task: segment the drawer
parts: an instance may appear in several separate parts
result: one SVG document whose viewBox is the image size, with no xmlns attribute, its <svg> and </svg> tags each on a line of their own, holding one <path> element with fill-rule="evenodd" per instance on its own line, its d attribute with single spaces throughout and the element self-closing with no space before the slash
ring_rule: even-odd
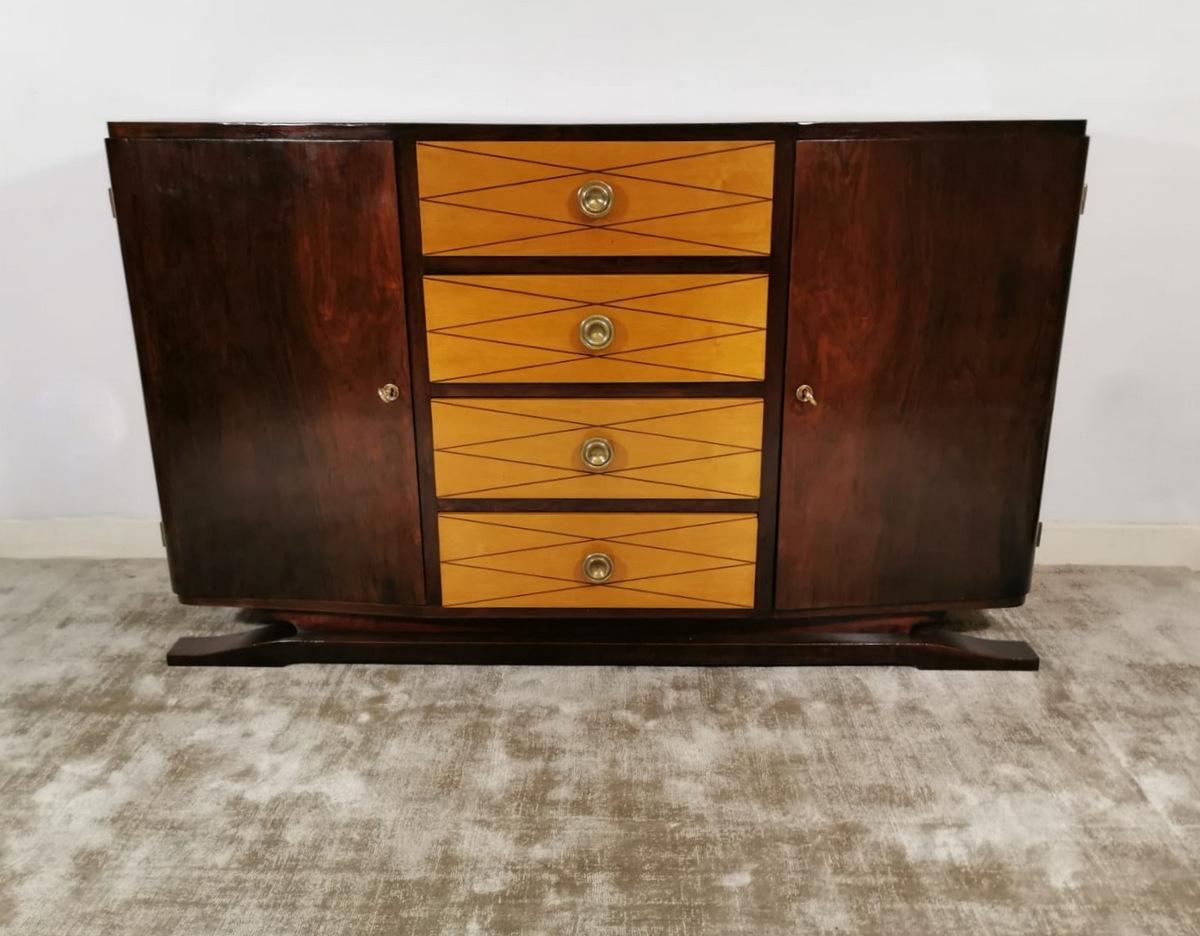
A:
<svg viewBox="0 0 1200 936">
<path fill-rule="evenodd" d="M 444 606 L 596 608 L 749 608 L 753 606 L 757 529 L 757 517 L 749 514 L 622 513 L 444 513 L 439 515 L 440 560 Z"/>
<path fill-rule="evenodd" d="M 771 141 L 462 141 L 420 142 L 416 147 L 423 252 L 427 255 L 549 256 L 554 255 L 769 255 L 772 208 L 774 145 Z"/>
<path fill-rule="evenodd" d="M 755 498 L 759 494 L 763 409 L 761 399 L 494 399 L 454 398 L 431 401 L 437 497 L 536 498 Z"/>
<path fill-rule="evenodd" d="M 518 275 L 428 276 L 423 279 L 430 381 L 450 383 L 497 382 L 524 383 L 571 382 L 757 381 L 764 377 L 768 276 L 764 274 L 619 274 L 615 275 Z"/>
</svg>

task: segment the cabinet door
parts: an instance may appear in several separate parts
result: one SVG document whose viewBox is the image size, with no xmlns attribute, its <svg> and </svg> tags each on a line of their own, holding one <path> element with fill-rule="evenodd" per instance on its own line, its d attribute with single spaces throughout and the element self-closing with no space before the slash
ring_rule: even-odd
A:
<svg viewBox="0 0 1200 936">
<path fill-rule="evenodd" d="M 385 142 L 109 140 L 108 151 L 173 584 L 181 597 L 234 603 L 309 600 L 416 604 L 424 600 L 396 183 L 392 146 Z M 398 400 L 384 403 L 378 388 L 390 383 L 399 388 Z"/>
<path fill-rule="evenodd" d="M 780 608 L 821 608 L 1018 600 L 1028 590 L 1052 403 L 1086 152 L 1086 137 L 1032 131 L 1021 135 L 798 143 L 782 445 L 776 597 Z M 800 386 L 811 385 L 816 405 L 795 399 Z"/>
</svg>

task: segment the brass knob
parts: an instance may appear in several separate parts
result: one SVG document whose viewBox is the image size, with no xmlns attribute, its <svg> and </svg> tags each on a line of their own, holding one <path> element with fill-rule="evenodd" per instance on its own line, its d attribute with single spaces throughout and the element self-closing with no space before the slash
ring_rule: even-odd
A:
<svg viewBox="0 0 1200 936">
<path fill-rule="evenodd" d="M 798 386 L 795 392 L 795 396 L 798 401 L 803 404 L 808 404 L 815 407 L 818 404 L 814 394 L 813 388 L 806 384 Z"/>
<path fill-rule="evenodd" d="M 598 180 L 594 180 L 581 184 L 576 193 L 577 203 L 583 215 L 590 219 L 599 219 L 608 215 L 613 207 L 614 194 L 612 188 L 605 182 Z"/>
<path fill-rule="evenodd" d="M 610 318 L 602 314 L 588 315 L 579 325 L 579 335 L 581 343 L 589 350 L 599 351 L 608 347 L 613 342 L 615 331 L 614 324 Z"/>
<path fill-rule="evenodd" d="M 614 454 L 613 446 L 608 440 L 598 437 L 586 439 L 581 448 L 580 457 L 585 467 L 593 471 L 601 471 L 608 467 L 612 461 Z"/>
<path fill-rule="evenodd" d="M 584 576 L 590 583 L 602 583 L 606 581 L 612 576 L 614 567 L 612 558 L 606 554 L 597 552 L 588 554 L 584 559 L 582 568 Z"/>
<path fill-rule="evenodd" d="M 392 383 L 388 383 L 378 388 L 378 396 L 386 403 L 391 403 L 396 401 L 400 396 L 400 390 L 398 386 Z"/>
</svg>

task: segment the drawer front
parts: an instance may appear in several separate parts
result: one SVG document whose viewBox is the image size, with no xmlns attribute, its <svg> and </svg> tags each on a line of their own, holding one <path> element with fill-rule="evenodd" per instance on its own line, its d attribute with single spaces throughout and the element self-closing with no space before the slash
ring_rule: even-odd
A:
<svg viewBox="0 0 1200 936">
<path fill-rule="evenodd" d="M 748 608 L 753 607 L 757 526 L 755 514 L 598 513 L 444 513 L 439 515 L 442 593 L 444 606 L 535 608 Z M 608 569 L 608 577 L 600 582 L 589 580 L 584 563 L 594 575 Z"/>
<path fill-rule="evenodd" d="M 768 275 L 762 274 L 627 274 L 623 275 L 528 275 L 426 276 L 423 281 L 430 381 L 443 383 L 648 382 L 756 381 L 764 378 Z M 601 348 L 592 333 L 589 345 L 581 329 L 586 320 L 607 327 L 609 342 Z"/>
<path fill-rule="evenodd" d="M 754 498 L 759 495 L 763 402 L 757 399 L 454 399 L 431 401 L 437 497 L 536 498 Z"/>
<path fill-rule="evenodd" d="M 423 252 L 427 255 L 549 256 L 554 255 L 769 255 L 775 147 L 771 141 L 499 141 L 421 142 L 416 146 Z M 608 187 L 609 198 L 586 202 L 593 212 L 608 210 L 600 217 L 587 214 L 580 201 L 580 188 L 596 181 Z"/>
</svg>

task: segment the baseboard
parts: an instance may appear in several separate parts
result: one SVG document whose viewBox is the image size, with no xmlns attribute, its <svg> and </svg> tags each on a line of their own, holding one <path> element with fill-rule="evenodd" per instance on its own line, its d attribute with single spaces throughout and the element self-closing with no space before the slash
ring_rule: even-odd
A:
<svg viewBox="0 0 1200 936">
<path fill-rule="evenodd" d="M 1200 525 L 1078 524 L 1048 522 L 1044 526 L 1041 545 L 1036 554 L 1036 562 L 1041 565 L 1058 564 L 1176 566 L 1200 570 Z M 0 557 L 21 558 L 93 557 L 98 558 L 160 558 L 164 556 L 158 521 L 144 519 L 87 518 L 62 518 L 31 520 L 0 520 Z"/>
<path fill-rule="evenodd" d="M 1069 564 L 1086 565 L 1127 565 L 1184 567 L 1200 571 L 1200 525 L 1096 524 L 1046 523 L 1035 559 L 1037 565 Z"/>
<path fill-rule="evenodd" d="M 158 520 L 107 518 L 54 518 L 31 520 L 0 520 L 0 558 L 53 558 L 76 557 L 99 558 L 166 558 Z"/>
</svg>

